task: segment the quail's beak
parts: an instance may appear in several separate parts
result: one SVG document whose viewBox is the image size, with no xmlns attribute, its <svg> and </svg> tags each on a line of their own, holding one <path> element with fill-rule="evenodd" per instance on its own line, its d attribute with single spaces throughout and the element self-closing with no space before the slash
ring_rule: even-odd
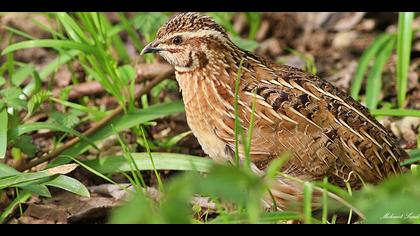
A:
<svg viewBox="0 0 420 236">
<path fill-rule="evenodd" d="M 150 43 L 144 47 L 140 54 L 143 55 L 149 53 L 156 53 L 162 50 L 162 49 L 157 48 L 156 46 L 157 46 L 155 41 L 154 41 Z"/>
</svg>

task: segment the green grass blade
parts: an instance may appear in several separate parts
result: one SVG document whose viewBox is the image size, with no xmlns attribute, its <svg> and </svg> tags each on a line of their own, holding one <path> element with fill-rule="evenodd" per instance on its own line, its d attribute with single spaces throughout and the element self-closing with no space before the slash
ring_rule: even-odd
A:
<svg viewBox="0 0 420 236">
<path fill-rule="evenodd" d="M 328 182 L 320 181 L 316 181 L 312 182 L 315 186 L 326 190 L 336 195 L 345 200 L 347 200 L 351 197 L 350 196 L 347 191 L 343 190 L 343 189 Z"/>
<path fill-rule="evenodd" d="M 5 164 L 1 163 L 0 164 L 0 178 L 3 178 L 15 175 L 20 173 L 20 172 L 13 168 Z"/>
<path fill-rule="evenodd" d="M 70 50 L 60 55 L 45 67 L 41 70 L 39 74 L 42 80 L 45 80 L 50 74 L 56 70 L 62 65 L 66 64 L 68 62 L 73 59 L 81 53 L 81 51 L 77 50 Z"/>
<path fill-rule="evenodd" d="M 376 61 L 371 70 L 368 77 L 366 91 L 366 106 L 370 109 L 375 109 L 379 102 L 380 93 L 382 86 L 381 75 L 386 63 L 391 55 L 395 45 L 395 37 L 393 37 L 387 42 L 384 47 L 379 53 L 376 59 Z"/>
<path fill-rule="evenodd" d="M 123 151 L 123 156 L 130 165 L 130 170 L 132 178 L 125 173 L 123 173 L 134 187 L 138 189 L 144 187 L 142 188 L 146 188 L 146 185 L 139 169 L 136 162 L 134 160 L 129 149 L 118 133 L 114 131 L 115 135 L 116 135 L 121 147 L 122 147 Z"/>
<path fill-rule="evenodd" d="M 19 205 L 26 202 L 31 196 L 31 194 L 29 191 L 25 191 L 21 193 L 20 193 L 18 197 L 17 197 L 1 212 L 0 217 L 0 224 L 4 222 L 9 215 L 13 213 L 14 209 Z"/>
<path fill-rule="evenodd" d="M 81 51 L 77 50 L 70 50 L 69 51 L 65 51 L 65 52 L 60 54 L 57 58 L 52 61 L 39 72 L 39 76 L 42 81 L 45 81 L 47 77 L 53 73 L 53 72 L 57 71 L 59 67 L 67 63 L 73 59 L 80 54 L 81 54 Z M 24 87 L 23 91 L 26 95 L 31 96 L 35 89 L 36 85 L 33 79 L 29 84 Z"/>
<path fill-rule="evenodd" d="M 119 102 L 123 101 L 123 96 L 121 95 L 121 91 L 120 87 L 121 83 L 114 81 L 110 80 L 104 72 L 100 70 L 95 70 L 95 68 L 91 68 L 87 66 L 83 66 L 83 67 L 87 73 L 88 74 L 94 79 L 99 82 L 106 91 L 114 96 Z"/>
<path fill-rule="evenodd" d="M 22 31 L 15 28 L 14 28 L 7 26 L 3 26 L 4 28 L 5 29 L 15 34 L 28 39 L 33 40 L 38 39 L 34 37 L 25 32 Z"/>
<path fill-rule="evenodd" d="M 382 35 L 378 36 L 365 52 L 363 54 L 360 59 L 353 79 L 350 93 L 352 97 L 356 100 L 358 100 L 360 91 L 362 84 L 364 76 L 369 66 L 369 64 L 378 52 L 383 46 L 392 36 L 393 35 L 385 34 L 380 34 Z"/>
<path fill-rule="evenodd" d="M 184 112 L 184 107 L 182 102 L 178 101 L 168 103 L 155 105 L 138 111 L 125 114 L 115 118 L 109 122 L 109 124 L 94 134 L 90 135 L 88 138 L 94 142 L 99 142 L 104 139 L 114 134 L 114 129 L 113 131 L 112 126 L 115 128 L 116 132 L 120 132 L 126 129 L 129 129 L 138 125 L 175 113 Z M 83 141 L 77 144 L 71 148 L 63 152 L 62 156 L 54 160 L 50 163 L 50 166 L 54 166 L 67 163 L 72 160 L 65 155 L 75 157 L 88 150 L 89 144 Z"/>
<path fill-rule="evenodd" d="M 19 68 L 14 74 L 11 80 L 13 85 L 18 86 L 20 86 L 22 82 L 28 78 L 33 72 L 35 69 L 33 65 L 32 64 L 28 64 Z"/>
<path fill-rule="evenodd" d="M 73 158 L 74 157 L 67 156 L 71 159 L 90 172 L 103 179 L 113 184 L 118 185 L 119 185 L 118 183 L 114 181 L 110 178 L 104 175 L 92 168 L 83 163 L 78 160 Z"/>
<path fill-rule="evenodd" d="M 15 63 L 14 58 L 12 53 L 7 53 L 7 69 L 9 77 L 10 78 L 12 78 L 14 73 L 14 65 Z M 8 45 L 10 46 L 12 42 L 12 38 L 13 34 L 11 32 L 8 36 Z M 6 55 L 4 54 L 3 54 L 1 55 Z"/>
<path fill-rule="evenodd" d="M 125 64 L 129 64 L 131 60 L 130 55 L 129 55 L 125 46 L 123 42 L 119 36 L 120 35 L 114 35 L 111 39 L 113 43 L 115 49 L 119 57 L 124 63 Z"/>
<path fill-rule="evenodd" d="M 148 140 L 147 140 L 145 132 L 143 126 L 140 125 L 140 130 L 142 135 L 143 141 L 143 142 L 145 145 L 148 156 L 154 172 L 157 179 L 159 188 L 162 192 L 164 191 L 164 187 L 162 181 L 158 172 L 157 171 L 154 161 L 154 159 L 151 152 Z"/>
<path fill-rule="evenodd" d="M 6 82 L 5 78 L 0 75 L 0 87 L 4 85 Z M 1 75 L 1 71 L 0 73 Z"/>
<path fill-rule="evenodd" d="M 32 48 L 42 48 L 47 47 L 45 48 L 67 49 L 72 49 L 81 51 L 87 54 L 94 54 L 98 55 L 100 54 L 99 50 L 94 47 L 87 44 L 80 43 L 68 40 L 59 40 L 47 39 L 44 39 L 40 40 L 33 40 L 25 41 L 13 44 L 4 49 L 1 55 L 4 55 L 18 50 Z"/>
<path fill-rule="evenodd" d="M 399 15 L 398 28 L 397 51 L 397 93 L 398 105 L 400 108 L 404 106 L 407 89 L 407 85 L 408 77 L 407 78 L 409 68 L 412 43 L 412 24 L 414 16 L 414 12 L 400 12 Z"/>
<path fill-rule="evenodd" d="M 42 22 L 35 19 L 32 19 L 32 22 L 41 29 L 42 29 L 47 32 L 49 32 L 52 36 L 52 38 L 57 39 L 65 39 L 66 37 L 62 34 L 54 30 L 53 26 L 49 25 L 46 24 Z M 49 22 L 52 22 L 52 20 L 50 16 L 48 16 L 49 20 Z"/>
<path fill-rule="evenodd" d="M 46 182 L 43 183 L 44 185 L 56 187 L 67 191 L 81 196 L 84 197 L 90 197 L 90 195 L 88 189 L 81 183 L 77 180 L 73 178 L 64 175 L 60 175 L 55 178 Z"/>
<path fill-rule="evenodd" d="M 400 166 L 407 165 L 419 162 L 420 160 L 420 149 L 418 148 L 419 149 L 409 150 L 408 153 L 410 157 L 409 159 L 405 160 L 399 164 L 402 165 Z"/>
<path fill-rule="evenodd" d="M 418 132 L 417 143 L 417 147 L 420 148 L 420 127 L 419 125 Z"/>
<path fill-rule="evenodd" d="M 311 224 L 312 222 L 312 197 L 313 187 L 311 183 L 307 182 L 305 182 L 304 185 L 304 222 L 307 224 Z"/>
<path fill-rule="evenodd" d="M 84 106 L 79 104 L 66 101 L 62 100 L 52 97 L 50 97 L 50 100 L 68 107 L 70 107 L 77 110 L 93 115 L 95 120 L 99 120 L 106 116 L 107 114 L 107 112 L 101 111 L 99 110 L 95 107 L 90 107 Z"/>
<path fill-rule="evenodd" d="M 171 170 L 190 171 L 207 172 L 211 169 L 213 162 L 206 158 L 182 154 L 152 152 L 154 159 L 154 167 L 150 161 L 149 153 L 131 153 L 132 157 L 140 171 L 145 170 L 152 170 L 155 168 L 157 170 Z M 131 171 L 132 167 L 128 161 L 122 156 L 109 156 L 107 157 L 102 157 L 99 159 L 83 161 L 82 163 L 103 174 L 108 174 Z"/>
<path fill-rule="evenodd" d="M 126 190 L 124 191 L 129 192 L 129 189 L 128 189 L 122 185 L 114 181 L 110 178 L 90 167 L 76 159 L 72 157 L 68 156 L 68 158 L 69 158 L 93 174 L 113 184 L 117 186 L 121 189 Z"/>
<path fill-rule="evenodd" d="M 164 143 L 159 144 L 159 146 L 170 149 L 171 148 L 172 148 L 179 142 L 186 137 L 192 134 L 192 131 L 190 130 L 176 135 L 170 138 L 163 142 Z"/>
<path fill-rule="evenodd" d="M 7 149 L 7 144 L 8 136 L 7 138 L 8 126 L 8 116 L 7 109 L 4 108 L 4 109 L 0 111 L 0 159 L 6 158 L 5 157 L 5 156 Z"/>
<path fill-rule="evenodd" d="M 322 224 L 327 224 L 328 210 L 328 193 L 326 189 L 324 188 L 323 187 L 322 196 L 322 221 L 321 219 Z M 324 184 L 328 184 L 328 178 L 326 177 L 324 177 L 323 182 Z"/>
<path fill-rule="evenodd" d="M 98 45 L 98 46 L 103 43 L 102 39 L 100 39 L 101 35 L 101 32 L 99 32 L 94 19 L 92 14 L 96 14 L 93 12 L 79 12 L 74 14 L 74 17 L 68 16 L 67 17 L 72 19 L 76 23 L 74 26 L 70 26 L 65 30 L 68 31 L 72 31 L 78 35 L 80 34 L 79 39 L 86 38 L 82 41 L 88 42 L 90 44 L 89 42 L 88 35 L 93 39 L 93 43 Z M 66 20 L 61 20 L 62 24 L 67 24 Z M 77 41 L 80 39 L 75 40 L 77 39 L 72 38 L 73 40 Z M 78 31 L 81 30 L 84 32 L 75 32 Z"/>
<path fill-rule="evenodd" d="M 89 43 L 90 41 L 87 37 L 84 30 L 82 30 L 77 22 L 68 14 L 64 12 L 59 12 L 55 14 L 62 25 L 63 25 L 66 31 L 72 40 L 76 41 L 77 42 Z"/>
<path fill-rule="evenodd" d="M 33 83 L 33 90 L 29 91 L 31 94 L 26 94 L 24 91 L 26 90 L 23 90 L 23 94 L 24 92 L 28 97 L 32 97 L 32 94 L 36 94 L 40 92 L 42 87 L 42 80 L 39 74 L 36 70 L 34 70 L 32 76 L 33 76 L 33 80 L 30 82 Z M 23 89 L 25 89 L 29 86 L 27 86 Z"/>
<path fill-rule="evenodd" d="M 291 156 L 291 153 L 287 152 L 285 152 L 269 163 L 269 164 L 265 171 L 265 176 L 269 179 L 274 179 L 278 174 L 281 169 L 281 168 L 287 160 L 289 160 Z"/>
<path fill-rule="evenodd" d="M 374 109 L 370 111 L 373 116 L 389 116 L 404 117 L 408 116 L 413 117 L 420 117 L 420 110 L 402 109 Z"/>
<path fill-rule="evenodd" d="M 351 222 L 352 217 L 353 213 L 353 211 L 354 210 L 350 209 L 349 212 L 347 224 L 350 224 Z M 352 196 L 352 190 L 350 185 L 349 182 L 346 182 L 346 185 L 349 195 Z"/>
<path fill-rule="evenodd" d="M 251 172 L 251 157 L 250 157 L 252 142 L 252 133 L 254 126 L 255 113 L 256 105 L 256 89 L 254 92 L 252 104 L 251 115 L 248 130 L 247 139 L 242 141 L 245 143 L 246 150 L 245 151 L 245 168 Z"/>
<path fill-rule="evenodd" d="M 120 36 L 119 35 L 115 35 L 111 37 L 111 39 L 117 52 L 119 56 L 124 62 L 124 64 L 129 64 L 131 59 L 130 60 L 130 55 L 128 54 L 127 49 Z M 105 17 L 103 17 L 105 25 L 108 27 L 108 30 L 111 30 L 111 24 L 107 18 Z M 122 19 L 120 15 L 125 13 L 117 13 L 124 25 L 125 27 L 126 22 L 123 20 L 127 20 L 126 18 Z M 131 33 L 127 31 L 129 36 L 133 42 L 135 47 L 137 48 L 137 42 L 134 42 L 132 36 L 131 38 Z M 135 40 L 140 41 L 139 37 L 136 37 Z"/>
<path fill-rule="evenodd" d="M 245 39 L 241 37 L 237 36 L 232 36 L 231 38 L 234 43 L 239 47 L 248 51 L 250 51 L 252 52 L 259 47 L 260 47 L 260 44 L 257 42 L 253 40 Z"/>
<path fill-rule="evenodd" d="M 225 28 L 227 32 L 234 36 L 237 36 L 238 34 L 234 29 L 234 28 L 231 21 L 235 14 L 235 12 L 212 12 L 207 14 L 212 17 L 217 23 L 221 25 Z"/>
<path fill-rule="evenodd" d="M 65 64 L 70 61 L 74 58 L 81 53 L 81 51 L 75 50 L 69 50 L 62 54 L 52 61 L 40 71 L 39 76 L 42 81 L 45 81 L 47 77 L 55 71 L 57 71 L 59 67 Z M 32 80 L 29 84 L 24 87 L 23 91 L 27 96 L 31 96 L 36 89 L 37 85 L 36 86 L 36 81 Z"/>
<path fill-rule="evenodd" d="M 236 165 L 239 167 L 240 162 L 239 158 L 239 134 L 240 134 L 242 130 L 241 129 L 239 113 L 239 106 L 238 102 L 239 98 L 239 87 L 240 81 L 242 74 L 242 66 L 244 59 L 241 59 L 238 70 L 235 82 L 235 88 L 234 109 L 234 113 L 235 117 L 234 124 L 234 132 L 235 160 Z"/>
<path fill-rule="evenodd" d="M 89 144 L 97 149 L 98 149 L 94 142 L 77 131 L 59 124 L 52 123 L 36 122 L 35 123 L 25 124 L 20 125 L 17 127 L 13 129 L 9 130 L 8 134 L 9 136 L 9 140 L 13 140 L 17 138 L 19 136 L 23 134 L 42 129 L 45 129 L 59 131 L 71 134 L 78 137 L 82 140 L 87 142 Z"/>
<path fill-rule="evenodd" d="M 47 197 L 51 197 L 51 195 L 46 187 L 42 185 L 32 184 L 31 185 L 23 186 L 19 187 L 21 188 L 29 191 L 40 196 Z M 0 179 L 3 178 L 12 176 L 20 174 L 20 172 L 13 168 L 7 165 L 0 163 Z"/>
<path fill-rule="evenodd" d="M 122 13 L 117 13 L 123 25 L 136 49 L 139 51 L 141 51 L 144 46 L 141 42 L 132 25 L 127 19 L 124 14 L 124 13 L 120 12 Z"/>
<path fill-rule="evenodd" d="M 50 192 L 46 186 L 42 184 L 37 184 L 31 183 L 27 185 L 22 185 L 18 187 L 24 190 L 30 191 L 31 193 L 39 196 L 44 197 L 50 198 L 51 197 L 51 193 Z"/>
<path fill-rule="evenodd" d="M 284 221 L 293 220 L 297 220 L 301 219 L 300 215 L 298 213 L 294 212 L 288 212 L 284 211 L 286 212 L 265 212 L 260 215 L 258 224 L 259 223 L 276 223 Z M 238 214 L 225 215 L 223 216 L 228 218 L 224 219 L 220 216 L 208 222 L 208 223 L 213 224 L 219 224 L 223 223 L 236 224 L 247 223 L 248 221 L 246 214 L 240 213 Z"/>
<path fill-rule="evenodd" d="M 71 171 L 76 167 L 78 166 L 75 165 L 69 165 L 65 166 L 62 166 L 54 168 L 43 170 L 44 171 L 25 173 L 21 173 L 11 176 L 0 179 L 0 189 L 19 186 L 17 187 L 24 186 L 31 183 L 35 183 L 39 184 L 43 182 L 49 181 L 48 177 L 57 176 L 55 175 L 61 174 L 65 174 Z"/>
<path fill-rule="evenodd" d="M 411 173 L 414 175 L 419 175 L 420 171 L 420 165 L 413 165 L 415 164 L 411 165 L 410 170 L 411 168 Z M 417 223 L 420 223 L 420 220 L 418 220 Z"/>
<path fill-rule="evenodd" d="M 248 24 L 249 22 L 250 28 L 248 36 L 248 39 L 253 40 L 254 40 L 259 29 L 262 17 L 262 13 L 260 12 L 248 12 L 246 13 Z"/>
<path fill-rule="evenodd" d="M 315 63 L 313 57 L 310 56 L 303 53 L 292 48 L 288 48 L 287 46 L 286 50 L 294 55 L 295 55 L 305 62 L 306 66 L 305 70 L 315 75 L 317 74 L 317 68 Z"/>
</svg>

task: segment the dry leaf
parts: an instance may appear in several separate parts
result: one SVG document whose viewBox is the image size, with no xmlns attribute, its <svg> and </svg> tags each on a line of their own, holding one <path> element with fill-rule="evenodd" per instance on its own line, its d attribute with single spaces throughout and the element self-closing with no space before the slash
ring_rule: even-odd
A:
<svg viewBox="0 0 420 236">
<path fill-rule="evenodd" d="M 69 164 L 63 165 L 48 169 L 46 170 L 51 174 L 66 174 L 71 172 L 78 167 L 78 164 L 74 164 L 76 163 L 72 164 Z"/>
</svg>

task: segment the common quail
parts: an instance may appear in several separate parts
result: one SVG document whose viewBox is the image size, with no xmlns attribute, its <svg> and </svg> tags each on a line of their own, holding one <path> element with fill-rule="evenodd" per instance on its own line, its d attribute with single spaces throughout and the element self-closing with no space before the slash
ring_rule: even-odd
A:
<svg viewBox="0 0 420 236">
<path fill-rule="evenodd" d="M 366 108 L 345 93 L 341 91 L 328 82 L 299 69 L 284 65 L 279 65 L 240 48 L 233 43 L 224 29 L 211 18 L 197 13 L 182 13 L 175 16 L 159 29 L 155 40 L 147 45 L 141 53 L 157 53 L 175 68 L 176 78 L 181 88 L 188 124 L 204 150 L 212 159 L 233 161 L 235 146 L 234 130 L 235 112 L 235 81 L 240 71 L 238 98 L 238 113 L 241 125 L 246 133 L 249 126 L 253 101 L 256 96 L 256 103 L 254 115 L 255 120 L 252 133 L 250 155 L 253 171 L 262 174 L 271 161 L 287 151 L 291 152 L 291 156 L 283 166 L 281 171 L 286 174 L 305 181 L 322 180 L 326 175 L 330 183 L 343 187 L 348 183 L 355 189 L 361 188 L 363 182 L 375 184 L 390 175 L 401 173 L 399 162 L 407 157 L 406 151 L 399 147 L 394 137 L 376 120 L 371 116 Z M 279 175 L 276 182 L 270 186 L 271 193 L 279 210 L 287 209 L 294 202 L 302 200 L 303 185 Z M 241 160 L 245 159 L 243 146 L 240 142 L 239 155 Z M 266 207 L 271 206 L 270 199 L 265 199 Z"/>
</svg>

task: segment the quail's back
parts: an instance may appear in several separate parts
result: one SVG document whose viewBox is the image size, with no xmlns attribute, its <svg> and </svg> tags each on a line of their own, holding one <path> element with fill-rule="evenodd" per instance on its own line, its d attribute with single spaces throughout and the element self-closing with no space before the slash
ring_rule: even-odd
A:
<svg viewBox="0 0 420 236">
<path fill-rule="evenodd" d="M 283 173 L 305 180 L 319 180 L 327 176 L 330 182 L 343 187 L 347 181 L 354 188 L 361 188 L 362 181 L 375 184 L 389 175 L 401 173 L 399 162 L 408 155 L 400 148 L 391 134 L 369 114 L 368 110 L 352 98 L 329 83 L 313 75 L 292 67 L 276 64 L 237 47 L 229 38 L 224 29 L 208 17 L 195 13 L 182 13 L 173 18 L 159 30 L 156 40 L 147 46 L 143 52 L 157 52 L 170 63 L 175 66 L 177 80 L 181 88 L 186 110 L 187 122 L 206 153 L 215 160 L 233 160 L 235 147 L 234 131 L 235 109 L 235 82 L 239 74 L 238 105 L 238 113 L 241 125 L 246 133 L 250 125 L 252 105 L 255 98 L 255 111 L 250 154 L 255 172 L 262 174 L 270 162 L 286 152 L 291 152 L 291 157 L 282 168 Z M 280 209 L 286 208 L 291 202 L 302 198 L 302 189 L 299 184 L 280 176 L 277 182 L 273 185 L 271 191 Z M 242 144 L 239 149 L 239 157 L 245 158 Z"/>
</svg>

